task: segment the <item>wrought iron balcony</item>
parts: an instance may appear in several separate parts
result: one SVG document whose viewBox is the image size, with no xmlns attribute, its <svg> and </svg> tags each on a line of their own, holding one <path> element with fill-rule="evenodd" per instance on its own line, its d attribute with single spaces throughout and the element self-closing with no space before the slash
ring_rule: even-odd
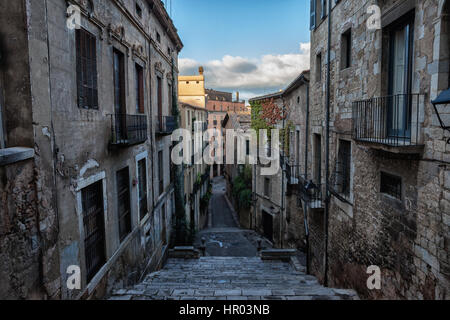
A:
<svg viewBox="0 0 450 320">
<path fill-rule="evenodd" d="M 113 146 L 124 146 L 124 147 L 141 143 L 145 142 L 148 138 L 148 122 L 147 115 L 140 115 L 118 114 L 111 114 L 111 139 L 110 144 Z"/>
<path fill-rule="evenodd" d="M 318 183 L 314 183 L 312 180 L 308 179 L 303 175 L 299 175 L 298 179 L 300 180 L 298 185 L 299 189 L 299 195 L 302 200 L 307 203 L 308 206 L 313 209 L 319 209 L 323 208 L 324 202 L 322 190 L 322 185 Z"/>
<path fill-rule="evenodd" d="M 175 117 L 171 116 L 158 116 L 157 118 L 155 132 L 159 135 L 170 135 L 175 130 L 176 126 L 176 121 Z"/>
<path fill-rule="evenodd" d="M 424 96 L 419 94 L 401 94 L 389 96 L 372 98 L 353 102 L 353 137 L 356 141 L 369 144 L 373 147 L 377 145 L 386 151 L 412 153 L 420 152 L 423 146 L 422 130 L 424 106 Z"/>
</svg>

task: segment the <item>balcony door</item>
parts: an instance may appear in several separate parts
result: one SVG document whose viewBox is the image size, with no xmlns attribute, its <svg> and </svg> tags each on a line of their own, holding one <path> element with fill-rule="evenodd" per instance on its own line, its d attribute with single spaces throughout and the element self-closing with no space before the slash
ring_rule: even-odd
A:
<svg viewBox="0 0 450 320">
<path fill-rule="evenodd" d="M 125 88 L 124 65 L 124 54 L 117 50 L 113 50 L 114 67 L 113 71 L 114 73 L 114 101 L 116 125 L 118 129 L 118 134 L 121 139 L 127 139 L 126 134 L 126 117 L 125 94 Z"/>
<path fill-rule="evenodd" d="M 410 13 L 407 18 L 395 25 L 390 32 L 390 69 L 389 92 L 390 96 L 388 118 L 388 136 L 403 139 L 409 139 L 411 134 L 410 128 L 411 116 L 411 104 L 410 97 L 411 89 L 412 67 L 413 37 L 414 22 L 413 17 Z"/>
</svg>

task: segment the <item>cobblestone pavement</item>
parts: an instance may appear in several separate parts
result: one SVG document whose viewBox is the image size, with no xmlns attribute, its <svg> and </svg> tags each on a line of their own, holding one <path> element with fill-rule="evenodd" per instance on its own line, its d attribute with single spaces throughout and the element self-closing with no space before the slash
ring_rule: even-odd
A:
<svg viewBox="0 0 450 320">
<path fill-rule="evenodd" d="M 132 288 L 117 290 L 110 299 L 115 300 L 329 300 L 358 299 L 354 291 L 325 288 L 318 283 L 315 277 L 305 274 L 303 270 L 295 271 L 289 263 L 278 261 L 264 261 L 257 257 L 203 257 L 199 259 L 188 260 L 180 259 L 169 259 L 165 267 L 161 270 L 147 276 L 142 283 Z"/>
<path fill-rule="evenodd" d="M 197 235 L 195 246 L 199 247 L 202 238 L 206 239 L 206 256 L 199 259 L 169 259 L 163 269 L 147 276 L 143 282 L 131 288 L 114 291 L 110 299 L 115 300 L 265 300 L 269 299 L 282 300 L 326 300 L 354 299 L 358 297 L 354 291 L 325 288 L 318 283 L 315 277 L 305 274 L 304 268 L 300 266 L 295 269 L 290 263 L 279 261 L 264 261 L 259 258 L 256 243 L 261 239 L 263 248 L 270 248 L 270 244 L 253 231 L 238 228 L 232 211 L 225 197 L 225 179 L 216 177 L 213 182 L 213 196 L 211 202 L 211 211 L 212 220 L 208 229 L 204 230 Z"/>
<path fill-rule="evenodd" d="M 217 177 L 212 180 L 213 186 L 213 194 L 211 200 L 211 218 L 210 228 L 203 230 L 197 234 L 194 244 L 195 247 L 200 247 L 202 238 L 206 239 L 206 256 L 219 256 L 254 257 L 257 255 L 257 240 L 261 239 L 263 248 L 271 248 L 270 242 L 267 242 L 254 231 L 240 229 L 236 221 L 237 217 L 233 216 L 233 212 L 230 207 L 225 195 L 226 185 L 226 180 L 222 177 Z"/>
</svg>

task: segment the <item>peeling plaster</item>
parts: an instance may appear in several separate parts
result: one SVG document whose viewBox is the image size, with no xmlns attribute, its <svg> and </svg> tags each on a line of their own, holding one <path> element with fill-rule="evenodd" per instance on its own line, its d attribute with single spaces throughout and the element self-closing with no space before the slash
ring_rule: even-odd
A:
<svg viewBox="0 0 450 320">
<path fill-rule="evenodd" d="M 87 161 L 85 165 L 81 168 L 80 172 L 79 177 L 83 177 L 87 170 L 97 167 L 99 167 L 99 166 L 98 162 L 92 159 L 91 159 Z"/>
</svg>

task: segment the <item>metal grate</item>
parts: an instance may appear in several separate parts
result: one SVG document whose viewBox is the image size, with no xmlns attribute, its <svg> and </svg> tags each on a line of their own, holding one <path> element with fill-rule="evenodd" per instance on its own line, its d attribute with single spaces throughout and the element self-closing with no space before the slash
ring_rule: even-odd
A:
<svg viewBox="0 0 450 320">
<path fill-rule="evenodd" d="M 358 141 L 370 143 L 377 143 L 395 147 L 410 146 L 415 146 L 423 144 L 420 138 L 421 128 L 421 119 L 420 115 L 423 111 L 423 95 L 417 94 L 400 94 L 396 95 L 375 98 L 353 102 L 353 138 Z"/>
<path fill-rule="evenodd" d="M 117 190 L 118 209 L 119 225 L 119 233 L 120 241 L 123 241 L 127 235 L 131 232 L 131 221 L 130 198 L 129 173 L 128 167 L 116 172 Z"/>
<path fill-rule="evenodd" d="M 85 255 L 87 275 L 87 282 L 89 282 L 106 262 L 105 247 L 104 213 L 103 202 L 103 189 L 102 180 L 87 187 L 82 190 L 82 200 L 83 220 L 85 239 L 84 237 L 85 249 Z"/>
<path fill-rule="evenodd" d="M 145 142 L 148 138 L 148 124 L 146 115 L 138 115 L 116 114 L 112 114 L 111 117 L 111 145 L 123 146 L 127 146 L 141 143 Z"/>
<path fill-rule="evenodd" d="M 400 200 L 402 199 L 402 183 L 401 178 L 381 171 L 380 176 L 380 192 L 383 193 L 387 194 L 391 196 Z"/>
<path fill-rule="evenodd" d="M 172 116 L 158 116 L 157 119 L 156 129 L 156 133 L 162 135 L 170 135 L 176 128 L 176 118 Z"/>
</svg>

